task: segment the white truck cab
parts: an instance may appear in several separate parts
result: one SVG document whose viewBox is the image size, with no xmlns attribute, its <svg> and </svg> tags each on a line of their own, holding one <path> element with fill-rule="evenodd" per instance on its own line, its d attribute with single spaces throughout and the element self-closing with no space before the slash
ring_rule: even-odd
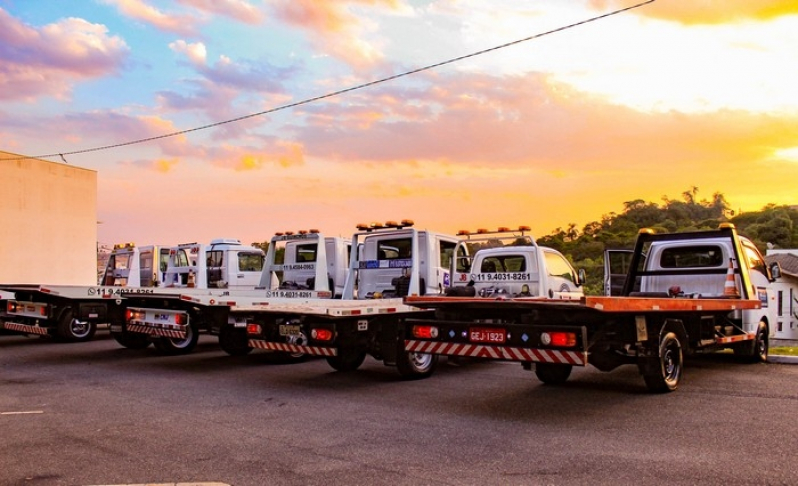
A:
<svg viewBox="0 0 798 486">
<path fill-rule="evenodd" d="M 114 244 L 99 284 L 105 286 L 140 287 L 157 287 L 163 285 L 165 274 L 170 252 L 170 247 L 162 245 L 137 246 L 132 243 Z"/>
<path fill-rule="evenodd" d="M 273 290 L 296 290 L 321 291 L 324 296 L 328 291 L 331 297 L 338 298 L 342 296 L 345 283 L 349 268 L 349 255 L 351 248 L 351 239 L 339 237 L 325 237 L 316 229 L 293 232 L 279 232 L 271 239 L 266 257 L 266 264 L 259 286 Z M 282 258 L 277 254 L 282 253 Z"/>
<path fill-rule="evenodd" d="M 164 287 L 251 289 L 256 288 L 260 282 L 264 261 L 264 252 L 258 248 L 242 244 L 238 239 L 214 239 L 208 246 L 197 243 L 190 243 L 178 245 L 170 250 L 167 266 L 164 275 Z"/>
<path fill-rule="evenodd" d="M 533 297 L 569 300 L 578 300 L 584 296 L 582 285 L 585 279 L 583 271 L 576 272 L 565 256 L 556 250 L 538 245 L 528 233 L 530 227 L 522 226 L 515 230 L 505 227 L 500 228 L 496 231 L 481 229 L 474 232 L 460 231 L 458 235 L 465 238 L 458 243 L 457 250 L 458 258 L 453 263 L 452 273 L 454 277 L 449 295 L 474 295 L 482 297 Z M 468 245 L 474 253 L 472 257 L 468 257 Z M 505 246 L 502 240 L 511 240 L 510 245 Z"/>
<path fill-rule="evenodd" d="M 389 221 L 384 224 L 378 223 L 357 225 L 358 232 L 353 235 L 350 259 L 351 263 L 349 276 L 344 292 L 344 299 L 396 298 L 411 295 L 420 295 L 442 293 L 450 282 L 450 265 L 458 239 L 453 236 L 412 228 L 414 223 L 410 219 L 399 222 Z"/>
</svg>

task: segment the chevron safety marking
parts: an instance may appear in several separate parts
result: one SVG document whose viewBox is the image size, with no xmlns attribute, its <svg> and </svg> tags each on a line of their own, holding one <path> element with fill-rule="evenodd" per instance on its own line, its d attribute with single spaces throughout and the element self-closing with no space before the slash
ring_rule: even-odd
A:
<svg viewBox="0 0 798 486">
<path fill-rule="evenodd" d="M 3 328 L 7 330 L 25 333 L 29 334 L 42 335 L 48 335 L 48 329 L 37 326 L 26 325 L 8 322 L 0 324 L 0 328 Z"/>
<path fill-rule="evenodd" d="M 540 362 L 550 363 L 569 364 L 579 366 L 587 366 L 587 352 L 558 350 L 483 345 L 464 343 L 460 344 L 454 343 L 405 340 L 405 350 L 411 352 L 461 356 L 466 357 L 494 359 L 499 360 Z"/>
<path fill-rule="evenodd" d="M 155 328 L 142 325 L 128 324 L 126 330 L 130 332 L 147 334 L 156 336 L 180 339 L 186 339 L 186 331 Z"/>
<path fill-rule="evenodd" d="M 722 344 L 745 341 L 754 340 L 757 334 L 754 333 L 749 333 L 745 334 L 725 337 L 718 337 L 716 340 L 717 343 Z"/>
<path fill-rule="evenodd" d="M 301 353 L 318 356 L 337 356 L 337 348 L 329 347 L 307 346 L 289 344 L 250 339 L 249 342 L 249 347 L 258 349 L 262 349 L 292 353 Z"/>
</svg>

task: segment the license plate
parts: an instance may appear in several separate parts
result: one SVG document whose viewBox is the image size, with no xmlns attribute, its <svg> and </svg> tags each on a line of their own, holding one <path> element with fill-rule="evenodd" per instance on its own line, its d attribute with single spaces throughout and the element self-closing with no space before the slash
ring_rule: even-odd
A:
<svg viewBox="0 0 798 486">
<path fill-rule="evenodd" d="M 279 334 L 282 336 L 293 336 L 301 334 L 300 325 L 279 325 Z"/>
<path fill-rule="evenodd" d="M 469 340 L 472 342 L 497 343 L 506 343 L 506 329 L 488 328 L 469 328 Z"/>
</svg>

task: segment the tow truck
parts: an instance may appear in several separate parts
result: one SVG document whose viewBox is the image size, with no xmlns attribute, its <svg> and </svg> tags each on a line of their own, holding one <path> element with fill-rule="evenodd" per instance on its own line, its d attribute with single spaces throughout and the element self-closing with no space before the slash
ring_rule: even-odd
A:
<svg viewBox="0 0 798 486">
<path fill-rule="evenodd" d="M 407 296 L 406 304 L 434 311 L 434 316 L 422 319 L 408 318 L 405 323 L 403 339 L 405 351 L 518 362 L 545 384 L 561 384 L 567 380 L 574 366 L 592 365 L 602 371 L 610 371 L 624 364 L 636 365 L 651 392 L 673 392 L 682 383 L 685 354 L 730 349 L 745 362 L 764 362 L 767 358 L 771 326 L 775 321 L 775 297 L 770 284 L 781 274 L 779 265 L 766 266 L 761 254 L 750 240 L 737 234 L 735 226 L 722 222 L 717 230 L 659 234 L 649 229 L 640 230 L 633 251 L 614 251 L 605 256 L 607 287 L 615 290 L 612 295 L 590 296 L 574 301 L 548 296 L 530 297 L 511 295 L 485 297 L 473 296 Z M 613 262 L 627 262 L 626 272 L 613 267 Z"/>
<path fill-rule="evenodd" d="M 230 309 L 231 320 L 246 326 L 250 347 L 275 352 L 301 354 L 324 357 L 332 368 L 338 371 L 351 371 L 357 369 L 369 355 L 389 366 L 396 366 L 400 374 L 407 378 L 419 378 L 429 375 L 437 363 L 437 356 L 406 351 L 399 337 L 405 316 L 433 313 L 403 303 L 402 298 L 408 295 L 441 294 L 450 282 L 449 262 L 453 259 L 458 240 L 456 236 L 415 229 L 411 220 L 358 225 L 352 237 L 349 270 L 341 301 L 312 300 L 299 301 L 275 300 L 256 305 L 239 302 Z"/>
<path fill-rule="evenodd" d="M 145 348 L 151 341 L 163 354 L 187 354 L 194 350 L 201 332 L 217 335 L 222 350 L 231 355 L 242 355 L 253 351 L 248 344 L 245 323 L 229 311 L 232 307 L 241 304 L 260 306 L 284 299 L 294 303 L 307 300 L 330 299 L 343 288 L 348 267 L 349 240 L 341 237 L 325 237 L 316 229 L 310 230 L 279 232 L 272 237 L 265 258 L 260 250 L 231 242 L 225 248 L 221 240 L 206 251 L 201 245 L 191 244 L 181 246 L 170 258 L 166 272 L 166 287 L 161 291 L 128 299 L 124 321 L 112 327 L 119 343 L 128 348 Z M 238 273 L 222 279 L 217 267 L 225 262 L 239 262 L 228 266 Z M 302 354 L 292 353 L 286 357 L 300 358 Z M 229 285 L 230 281 L 237 281 L 237 286 Z"/>
<path fill-rule="evenodd" d="M 132 243 L 115 244 L 98 285 L 38 285 L 34 284 L 20 285 L 0 285 L 6 296 L 0 314 L 0 329 L 10 333 L 38 336 L 51 336 L 63 342 L 81 342 L 91 340 L 96 332 L 98 325 L 124 318 L 123 296 L 133 293 L 150 292 L 161 283 L 162 273 L 158 271 L 169 248 L 161 245 L 137 246 Z"/>
<path fill-rule="evenodd" d="M 219 330 L 218 321 L 225 318 L 219 306 L 202 307 L 192 300 L 202 296 L 215 303 L 216 299 L 228 301 L 231 295 L 251 293 L 259 286 L 264 270 L 264 252 L 259 248 L 242 244 L 240 240 L 229 238 L 213 239 L 208 246 L 196 242 L 180 244 L 170 249 L 163 271 L 163 285 L 152 292 L 126 296 L 123 318 L 111 323 L 111 332 L 116 341 L 123 346 L 132 349 L 147 348 L 151 342 L 163 354 L 183 354 L 191 352 L 197 344 L 200 332 Z"/>
</svg>

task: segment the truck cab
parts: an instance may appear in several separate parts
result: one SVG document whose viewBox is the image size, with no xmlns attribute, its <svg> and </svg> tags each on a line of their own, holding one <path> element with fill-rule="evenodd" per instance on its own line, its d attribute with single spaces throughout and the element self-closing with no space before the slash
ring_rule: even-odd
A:
<svg viewBox="0 0 798 486">
<path fill-rule="evenodd" d="M 105 286 L 138 287 L 155 287 L 162 286 L 170 253 L 170 248 L 163 245 L 136 246 L 133 242 L 114 245 L 99 284 Z"/>
<path fill-rule="evenodd" d="M 533 297 L 568 300 L 577 300 L 583 297 L 584 271 L 576 271 L 564 255 L 554 249 L 537 245 L 528 233 L 530 227 L 522 226 L 514 230 L 503 227 L 494 232 L 482 229 L 472 233 L 461 231 L 457 234 L 465 239 L 459 241 L 456 250 L 458 257 L 452 264 L 453 283 L 447 294 L 452 295 L 490 297 Z M 468 246 L 475 253 L 468 257 Z M 510 240 L 509 246 L 502 243 L 506 240 Z"/>
<path fill-rule="evenodd" d="M 767 266 L 763 257 L 751 240 L 735 233 L 735 239 L 724 236 L 698 238 L 689 233 L 689 237 L 662 239 L 649 230 L 643 229 L 639 238 L 646 241 L 636 252 L 631 250 L 608 250 L 605 255 L 605 294 L 638 297 L 670 297 L 738 299 L 760 300 L 762 309 L 738 311 L 742 332 L 756 333 L 761 323 L 771 332 L 771 324 L 776 322 L 775 307 L 768 304 L 775 301 L 775 295 L 771 284 L 780 273 L 779 265 Z M 719 232 L 734 230 L 733 225 L 722 224 Z M 632 265 L 636 270 L 630 273 Z"/>
<path fill-rule="evenodd" d="M 416 230 L 409 219 L 398 222 L 390 221 L 384 224 L 373 223 L 369 225 L 363 224 L 357 226 L 358 232 L 353 235 L 352 246 L 350 252 L 350 272 L 344 291 L 344 299 L 353 299 L 395 298 L 411 295 L 441 294 L 450 283 L 450 266 L 458 240 L 456 237 L 424 230 Z"/>
<path fill-rule="evenodd" d="M 293 232 L 279 232 L 271 239 L 266 257 L 266 262 L 260 283 L 261 287 L 273 290 L 292 291 L 317 291 L 322 292 L 321 296 L 328 295 L 334 298 L 341 298 L 349 268 L 349 253 L 351 249 L 351 242 L 348 238 L 336 237 L 325 237 L 316 229 Z"/>
<path fill-rule="evenodd" d="M 164 287 L 251 289 L 256 288 L 260 282 L 264 261 L 264 252 L 258 248 L 242 244 L 238 239 L 213 239 L 208 246 L 197 243 L 180 244 L 171 249 L 164 274 Z"/>
</svg>

